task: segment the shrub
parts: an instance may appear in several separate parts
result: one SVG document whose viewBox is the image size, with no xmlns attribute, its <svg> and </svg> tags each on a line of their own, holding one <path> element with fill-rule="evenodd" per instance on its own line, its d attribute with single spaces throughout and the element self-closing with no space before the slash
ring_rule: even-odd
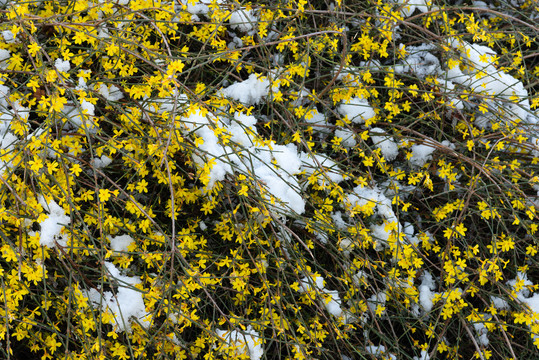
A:
<svg viewBox="0 0 539 360">
<path fill-rule="evenodd" d="M 537 229 L 539 141 L 537 37 L 539 9 L 533 1 L 458 1 L 456 6 L 440 1 L 262 1 L 255 4 L 221 0 L 19 1 L 3 1 L 0 14 L 1 244 L 0 351 L 5 359 L 196 359 L 339 359 L 532 358 L 539 347 Z"/>
</svg>

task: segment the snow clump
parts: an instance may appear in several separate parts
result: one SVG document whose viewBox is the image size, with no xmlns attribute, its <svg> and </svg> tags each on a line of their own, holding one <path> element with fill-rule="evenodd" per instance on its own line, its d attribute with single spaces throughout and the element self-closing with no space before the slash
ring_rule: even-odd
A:
<svg viewBox="0 0 539 360">
<path fill-rule="evenodd" d="M 65 61 L 59 58 L 55 60 L 55 68 L 60 72 L 68 72 L 71 68 L 69 60 L 67 60 Z"/>
<path fill-rule="evenodd" d="M 365 123 L 365 121 L 375 117 L 375 112 L 366 99 L 357 97 L 353 97 L 348 103 L 342 104 L 338 106 L 337 111 L 344 116 L 347 116 L 349 120 L 357 124 L 361 124 Z"/>
<path fill-rule="evenodd" d="M 258 78 L 255 74 L 251 74 L 247 80 L 235 83 L 222 90 L 222 94 L 225 96 L 241 102 L 246 105 L 254 105 L 260 103 L 263 97 L 267 96 L 270 90 L 271 84 L 269 79 L 265 77 Z"/>
<path fill-rule="evenodd" d="M 111 244 L 111 247 L 113 251 L 118 252 L 127 252 L 130 245 L 134 243 L 134 241 L 132 237 L 128 235 L 120 235 L 113 237 L 109 236 L 108 238 Z"/>
<path fill-rule="evenodd" d="M 330 300 L 325 299 L 325 306 L 327 311 L 334 316 L 339 317 L 342 315 L 343 311 L 341 307 L 341 300 L 337 290 L 329 290 L 324 287 L 324 278 L 321 276 L 316 276 L 312 278 L 305 276 L 300 281 L 298 292 L 303 293 L 313 290 L 318 290 L 323 295 Z"/>
<path fill-rule="evenodd" d="M 227 343 L 226 347 L 234 347 L 236 350 L 236 355 L 248 355 L 251 360 L 260 360 L 264 353 L 262 346 L 262 339 L 259 333 L 254 330 L 250 324 L 245 331 L 234 330 L 230 331 L 217 329 L 216 334 Z"/>
<path fill-rule="evenodd" d="M 383 129 L 376 127 L 371 128 L 369 132 L 372 140 L 375 146 L 380 149 L 383 157 L 389 162 L 393 161 L 398 155 L 398 148 L 397 144 L 393 138 L 389 135 L 385 135 L 385 131 Z"/>
<path fill-rule="evenodd" d="M 103 291 L 102 293 L 98 290 L 93 288 L 88 291 L 86 295 L 93 304 L 101 307 L 102 311 L 110 311 L 113 315 L 113 325 L 117 326 L 120 331 L 124 331 L 131 332 L 131 322 L 135 321 L 139 321 L 144 327 L 148 327 L 150 323 L 148 319 L 149 314 L 145 310 L 145 306 L 142 295 L 142 292 L 135 289 L 135 285 L 142 282 L 138 277 L 130 277 L 121 275 L 119 270 L 111 262 L 104 262 L 110 277 L 118 282 L 117 292 L 114 293 L 110 291 Z"/>
<path fill-rule="evenodd" d="M 40 245 L 52 248 L 58 244 L 64 247 L 67 246 L 67 239 L 66 235 L 61 233 L 64 226 L 70 224 L 70 216 L 66 215 L 64 209 L 60 206 L 52 199 L 47 203 L 42 195 L 39 200 L 39 202 L 42 206 L 50 215 L 40 223 L 41 230 L 40 235 Z"/>
<path fill-rule="evenodd" d="M 236 29 L 243 32 L 248 32 L 253 30 L 254 26 L 258 21 L 255 15 L 253 10 L 240 9 L 233 12 L 230 16 L 229 22 L 231 26 L 231 28 Z"/>
</svg>

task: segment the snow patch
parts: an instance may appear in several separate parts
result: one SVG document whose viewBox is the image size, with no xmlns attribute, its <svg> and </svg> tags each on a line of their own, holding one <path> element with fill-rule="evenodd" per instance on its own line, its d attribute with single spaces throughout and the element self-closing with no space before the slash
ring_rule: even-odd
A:
<svg viewBox="0 0 539 360">
<path fill-rule="evenodd" d="M 418 289 L 419 291 L 419 303 L 424 311 L 428 313 L 432 310 L 434 297 L 437 293 L 434 292 L 435 288 L 435 282 L 431 274 L 426 270 L 421 277 L 422 282 Z"/>
<path fill-rule="evenodd" d="M 197 151 L 193 156 L 193 160 L 199 167 L 203 167 L 209 162 L 213 163 L 209 171 L 209 179 L 205 189 L 212 189 L 216 182 L 224 180 L 227 174 L 243 173 L 252 175 L 257 182 L 252 184 L 254 189 L 261 186 L 267 190 L 262 195 L 268 199 L 272 196 L 296 213 L 301 214 L 305 211 L 305 201 L 300 194 L 300 186 L 295 176 L 301 171 L 301 161 L 295 144 L 279 145 L 272 142 L 268 145 L 254 145 L 252 139 L 257 135 L 256 118 L 239 113 L 236 113 L 232 121 L 217 118 L 211 115 L 204 116 L 198 111 L 181 119 L 187 128 L 203 139 L 203 143 L 199 145 Z M 232 144 L 222 146 L 209 123 L 219 122 L 231 136 Z M 274 209 L 278 209 L 276 204 Z"/>
<path fill-rule="evenodd" d="M 111 164 L 112 163 L 112 159 L 104 155 L 100 156 L 102 157 L 96 157 L 91 160 L 90 163 L 93 168 L 100 169 L 105 167 Z"/>
<path fill-rule="evenodd" d="M 439 59 L 428 51 L 436 50 L 435 44 L 423 44 L 418 46 L 412 46 L 406 47 L 407 54 L 404 60 L 395 66 L 395 72 L 399 74 L 412 73 L 418 77 L 423 79 L 430 75 L 436 75 L 441 73 L 441 68 Z"/>
<path fill-rule="evenodd" d="M 299 288 L 298 292 L 303 293 L 314 290 L 320 291 L 324 299 L 324 303 L 327 311 L 334 316 L 339 317 L 343 314 L 343 310 L 341 307 L 341 300 L 339 294 L 337 290 L 329 290 L 324 287 L 324 278 L 321 276 L 304 276 L 300 281 Z"/>
<path fill-rule="evenodd" d="M 236 350 L 236 356 L 244 355 L 248 355 L 251 360 L 260 360 L 264 353 L 262 346 L 263 340 L 258 332 L 256 332 L 250 324 L 244 331 L 234 330 L 230 331 L 217 329 L 216 334 L 226 343 L 225 347 L 234 347 Z"/>
<path fill-rule="evenodd" d="M 111 244 L 111 247 L 113 251 L 118 252 L 127 252 L 130 245 L 134 243 L 134 241 L 132 237 L 128 235 L 122 235 L 114 237 L 109 236 L 108 238 Z"/>
<path fill-rule="evenodd" d="M 385 346 L 383 345 L 368 345 L 370 346 L 366 346 L 366 351 L 370 354 L 377 357 L 390 360 L 397 360 L 396 356 L 388 352 Z"/>
<path fill-rule="evenodd" d="M 58 58 L 58 59 L 55 60 L 55 68 L 60 72 L 68 72 L 71 68 L 69 60 L 63 60 Z"/>
<path fill-rule="evenodd" d="M 70 217 L 66 215 L 64 209 L 60 206 L 52 199 L 47 204 L 44 197 L 40 196 L 38 200 L 41 205 L 49 214 L 47 218 L 40 223 L 41 230 L 40 235 L 40 245 L 52 248 L 58 244 L 63 247 L 67 246 L 67 239 L 66 235 L 61 233 L 64 228 L 64 226 L 70 224 Z"/>
<path fill-rule="evenodd" d="M 308 154 L 302 151 L 299 156 L 301 161 L 301 171 L 305 171 L 307 177 L 315 173 L 320 174 L 317 178 L 318 185 L 327 185 L 331 182 L 339 183 L 344 180 L 341 169 L 338 166 L 331 158 L 321 154 Z"/>
<path fill-rule="evenodd" d="M 367 120 L 372 119 L 376 115 L 373 108 L 370 105 L 366 99 L 357 97 L 352 97 L 349 102 L 342 104 L 337 107 L 337 111 L 344 116 L 345 116 L 354 123 L 359 124 L 363 124 Z"/>
<path fill-rule="evenodd" d="M 398 146 L 393 137 L 387 135 L 383 129 L 376 127 L 369 129 L 369 133 L 375 147 L 379 148 L 384 158 L 389 162 L 393 161 L 398 155 Z"/>
<path fill-rule="evenodd" d="M 99 94 L 103 96 L 106 100 L 111 101 L 116 101 L 121 100 L 124 96 L 120 89 L 117 86 L 113 85 L 108 86 L 104 84 L 101 84 L 98 90 Z"/>
<path fill-rule="evenodd" d="M 355 135 L 354 131 L 351 130 L 346 128 L 339 128 L 335 130 L 335 136 L 342 139 L 341 144 L 343 147 L 347 148 L 351 148 L 355 146 L 356 146 L 357 142 L 355 139 Z"/>
<path fill-rule="evenodd" d="M 238 101 L 246 105 L 252 105 L 259 104 L 265 96 L 266 97 L 269 93 L 271 85 L 269 78 L 263 77 L 258 77 L 254 74 L 251 74 L 248 79 L 241 82 L 237 82 L 222 90 L 222 94 L 226 97 L 228 97 Z"/>
<path fill-rule="evenodd" d="M 10 57 L 11 55 L 9 51 L 4 49 L 0 49 L 0 69 L 6 69 L 7 67 L 7 61 Z"/>
<path fill-rule="evenodd" d="M 240 9 L 235 11 L 231 13 L 229 21 L 231 28 L 239 30 L 243 32 L 249 32 L 253 30 L 258 21 L 257 17 L 255 15 L 253 10 Z"/>
<path fill-rule="evenodd" d="M 130 277 L 121 275 L 119 270 L 111 262 L 105 262 L 105 265 L 111 279 L 118 283 L 117 290 L 115 294 L 109 291 L 102 291 L 92 288 L 87 293 L 88 299 L 95 305 L 100 306 L 102 311 L 110 311 L 113 315 L 113 325 L 117 326 L 120 331 L 124 331 L 131 332 L 131 323 L 138 320 L 143 327 L 148 327 L 150 323 L 148 319 L 149 315 L 146 311 L 141 291 L 134 288 L 135 285 L 141 283 L 139 277 Z"/>
<path fill-rule="evenodd" d="M 421 144 L 417 144 L 412 146 L 411 151 L 412 149 L 412 156 L 409 160 L 410 164 L 415 167 L 419 168 L 426 164 L 426 163 L 432 159 L 432 153 L 437 149 L 430 145 Z"/>
</svg>

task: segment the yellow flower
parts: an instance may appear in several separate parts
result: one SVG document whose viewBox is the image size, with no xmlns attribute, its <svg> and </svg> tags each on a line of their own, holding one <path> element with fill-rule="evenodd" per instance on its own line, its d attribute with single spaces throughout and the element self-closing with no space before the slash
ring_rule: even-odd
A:
<svg viewBox="0 0 539 360">
<path fill-rule="evenodd" d="M 7 261 L 11 261 L 13 262 L 17 261 L 17 255 L 13 249 L 8 244 L 4 244 L 1 249 L 2 253 L 2 257 Z"/>
<path fill-rule="evenodd" d="M 58 74 L 57 74 L 56 70 L 50 69 L 46 72 L 46 81 L 50 83 L 54 83 L 57 79 L 58 78 Z"/>
<path fill-rule="evenodd" d="M 51 99 L 51 106 L 49 110 L 50 111 L 55 110 L 53 111 L 59 112 L 62 110 L 67 102 L 67 99 L 63 97 L 55 96 L 54 95 Z"/>
<path fill-rule="evenodd" d="M 72 168 L 70 169 L 70 173 L 76 176 L 78 176 L 82 171 L 82 169 L 80 165 L 78 164 L 73 164 Z"/>
<path fill-rule="evenodd" d="M 100 189 L 99 192 L 99 199 L 101 202 L 105 202 L 109 200 L 111 195 L 110 190 L 106 189 Z"/>
<path fill-rule="evenodd" d="M 136 188 L 139 193 L 147 193 L 148 191 L 147 187 L 148 183 L 146 180 L 143 179 L 137 183 Z"/>
<path fill-rule="evenodd" d="M 237 193 L 241 196 L 247 196 L 248 192 L 248 188 L 249 189 L 247 185 L 243 184 L 242 185 L 240 191 Z"/>
<path fill-rule="evenodd" d="M 45 345 L 48 351 L 52 351 L 50 352 L 53 353 L 55 352 L 57 348 L 61 346 L 61 343 L 57 341 L 56 340 L 56 334 L 48 335 L 45 341 Z"/>
<path fill-rule="evenodd" d="M 526 248 L 526 254 L 531 255 L 529 256 L 534 256 L 537 252 L 538 251 L 534 246 L 530 245 Z"/>
<path fill-rule="evenodd" d="M 144 233 L 148 233 L 147 232 L 150 226 L 150 220 L 148 219 L 144 219 L 140 221 L 138 226 Z"/>
<path fill-rule="evenodd" d="M 180 73 L 182 72 L 185 65 L 181 60 L 175 60 L 169 64 L 167 71 L 167 74 L 170 75 L 176 73 Z"/>
<path fill-rule="evenodd" d="M 43 162 L 41 158 L 40 158 L 36 155 L 34 155 L 34 159 L 30 161 L 29 162 L 30 168 L 34 173 L 38 173 L 39 171 L 43 166 Z"/>
<path fill-rule="evenodd" d="M 28 52 L 31 54 L 29 55 L 35 56 L 37 53 L 41 48 L 38 44 L 34 42 L 28 46 Z"/>
<path fill-rule="evenodd" d="M 458 225 L 455 229 L 457 233 L 461 236 L 464 236 L 466 231 L 467 231 L 467 229 L 462 223 Z"/>
</svg>

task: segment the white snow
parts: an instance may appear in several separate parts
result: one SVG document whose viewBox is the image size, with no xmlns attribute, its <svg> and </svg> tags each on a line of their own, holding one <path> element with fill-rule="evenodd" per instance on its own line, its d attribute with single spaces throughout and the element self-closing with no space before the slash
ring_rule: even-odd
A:
<svg viewBox="0 0 539 360">
<path fill-rule="evenodd" d="M 266 77 L 258 77 L 254 74 L 251 74 L 247 80 L 235 83 L 222 90 L 222 94 L 226 97 L 228 97 L 238 101 L 246 105 L 250 105 L 259 104 L 269 93 L 271 85 L 270 80 Z M 276 87 L 274 84 L 274 89 L 276 92 Z"/>
<path fill-rule="evenodd" d="M 65 105 L 61 112 L 65 120 L 69 121 L 69 123 L 77 128 L 83 127 L 86 130 L 94 134 L 97 130 L 94 123 L 91 119 L 95 114 L 95 106 L 91 103 L 83 99 L 78 106 L 69 105 Z"/>
<path fill-rule="evenodd" d="M 398 219 L 392 208 L 391 200 L 387 198 L 377 186 L 371 188 L 358 185 L 353 189 L 352 193 L 347 196 L 347 201 L 352 207 L 357 206 L 361 207 L 370 203 L 375 203 L 376 214 L 382 217 L 389 222 L 399 223 Z M 398 225 L 400 229 L 402 226 Z"/>
<path fill-rule="evenodd" d="M 111 244 L 111 247 L 113 251 L 118 252 L 127 252 L 129 247 L 134 241 L 132 237 L 126 234 L 125 235 L 115 236 L 116 237 L 109 236 L 108 238 Z"/>
<path fill-rule="evenodd" d="M 272 155 L 278 165 L 279 169 L 281 169 L 285 172 L 289 174 L 295 174 L 299 173 L 302 164 L 298 154 L 297 148 L 295 144 L 290 143 L 286 145 L 273 145 Z"/>
<path fill-rule="evenodd" d="M 432 51 L 436 49 L 436 45 L 432 44 L 424 44 L 417 46 L 409 46 L 405 48 L 407 53 L 406 58 L 394 67 L 396 73 L 401 74 L 408 73 L 412 73 L 421 79 L 423 79 L 429 75 L 436 75 L 441 73 L 441 69 L 440 62 L 436 56 L 432 55 L 429 51 Z"/>
<path fill-rule="evenodd" d="M 111 101 L 117 101 L 123 98 L 124 96 L 120 89 L 117 86 L 113 85 L 108 86 L 104 84 L 101 84 L 98 90 L 99 94 L 103 96 L 106 100 Z"/>
<path fill-rule="evenodd" d="M 256 118 L 239 113 L 235 114 L 234 119 L 230 122 L 211 116 L 202 116 L 199 111 L 181 119 L 186 127 L 204 140 L 193 156 L 193 161 L 201 167 L 209 161 L 214 162 L 209 174 L 209 181 L 206 188 L 211 190 L 217 181 L 224 180 L 227 174 L 244 173 L 253 174 L 258 183 L 252 187 L 263 186 L 268 192 L 262 195 L 268 199 L 272 196 L 296 213 L 301 214 L 305 211 L 305 201 L 300 194 L 300 186 L 295 175 L 301 171 L 301 161 L 296 147 L 293 143 L 283 146 L 272 142 L 268 145 L 260 145 L 254 146 L 252 138 L 257 135 L 257 130 L 254 126 L 257 121 Z M 231 139 L 239 146 L 231 145 L 222 145 L 210 126 L 210 122 L 219 122 L 232 135 Z"/>
<path fill-rule="evenodd" d="M 253 10 L 239 9 L 231 13 L 229 21 L 231 28 L 239 30 L 243 32 L 248 32 L 252 30 L 258 21 L 257 17 L 255 15 Z"/>
<path fill-rule="evenodd" d="M 398 155 L 398 146 L 392 136 L 386 135 L 386 133 L 383 129 L 376 127 L 369 129 L 370 136 L 375 146 L 380 149 L 382 154 L 385 159 L 389 162 L 393 161 Z"/>
<path fill-rule="evenodd" d="M 491 294 L 490 298 L 492 302 L 494 307 L 499 310 L 507 310 L 509 309 L 509 305 L 507 301 L 499 297 L 493 296 Z"/>
<path fill-rule="evenodd" d="M 526 273 L 518 272 L 517 271 L 517 275 L 515 279 L 507 281 L 506 284 L 514 288 L 516 288 L 517 282 L 522 285 L 520 289 L 519 289 L 517 293 L 517 297 L 519 300 L 523 300 L 530 295 L 530 290 L 529 292 L 528 286 L 534 285 L 533 284 L 528 278 Z"/>
<path fill-rule="evenodd" d="M 244 47 L 243 46 L 243 40 L 235 34 L 231 32 L 230 31 L 230 35 L 233 36 L 233 39 L 227 44 L 227 48 L 231 50 Z"/>
<path fill-rule="evenodd" d="M 474 322 L 473 325 L 474 329 L 475 329 L 478 341 L 479 344 L 483 346 L 488 346 L 489 344 L 489 340 L 487 334 L 488 334 L 488 330 L 484 324 L 485 323 L 478 321 L 480 322 Z"/>
<path fill-rule="evenodd" d="M 393 179 L 389 179 L 380 183 L 379 186 L 383 192 L 383 194 L 391 200 L 392 200 L 398 195 L 401 199 L 405 199 L 409 197 L 416 188 L 416 186 L 402 183 L 397 180 Z M 395 168 L 395 171 L 399 171 L 399 168 Z"/>
<path fill-rule="evenodd" d="M 346 128 L 339 128 L 335 130 L 335 136 L 342 139 L 341 145 L 346 148 L 351 148 L 355 146 L 356 146 L 357 142 L 355 139 L 355 135 L 354 131 L 351 130 Z"/>
<path fill-rule="evenodd" d="M 313 283 L 314 287 L 320 290 L 324 288 L 324 279 L 322 276 L 318 276 L 308 277 L 306 276 L 301 279 L 299 286 L 299 292 L 301 293 L 309 291 L 313 289 L 313 286 L 310 284 Z"/>
<path fill-rule="evenodd" d="M 385 307 L 385 306 L 387 299 L 387 295 L 385 291 L 381 291 L 373 295 L 368 299 L 367 300 L 367 304 L 369 308 L 372 312 L 376 312 L 377 307 L 380 306 Z M 386 312 L 385 308 L 382 313 L 383 314 L 387 313 Z"/>
<path fill-rule="evenodd" d="M 207 15 L 210 10 L 209 5 L 211 5 L 212 1 L 210 0 L 180 0 L 181 5 L 186 7 L 186 10 L 190 13 L 194 15 Z M 223 4 L 224 0 L 215 0 L 215 4 L 219 5 L 219 4 Z"/>
<path fill-rule="evenodd" d="M 18 41 L 18 39 L 16 39 L 12 31 L 10 30 L 5 30 L 1 32 L 5 42 L 9 44 L 14 43 Z"/>
<path fill-rule="evenodd" d="M 313 129 L 313 132 L 318 134 L 319 138 L 323 138 L 332 132 L 331 131 L 330 125 L 328 122 L 325 115 L 317 110 L 319 109 L 313 109 L 312 113 L 312 117 L 305 117 L 305 121 L 311 125 Z"/>
<path fill-rule="evenodd" d="M 464 109 L 464 102 L 458 97 L 456 92 L 454 92 L 455 86 L 456 86 L 454 82 L 446 78 L 437 78 L 436 81 L 438 84 L 440 91 L 444 93 L 447 97 L 447 102 L 452 105 L 455 109 L 460 110 Z"/>
<path fill-rule="evenodd" d="M 186 94 L 180 93 L 174 88 L 173 93 L 170 97 L 153 99 L 147 102 L 147 108 L 152 110 L 156 109 L 158 113 L 162 114 L 165 112 L 170 112 L 177 111 L 182 108 L 183 105 L 188 104 L 189 100 L 188 96 Z M 111 85 L 109 96 L 109 100 L 116 101 L 115 99 L 119 97 L 120 100 L 123 96 L 121 93 L 113 92 L 115 87 Z"/>
<path fill-rule="evenodd" d="M 337 290 L 329 290 L 324 287 L 324 278 L 321 276 L 305 276 L 300 280 L 298 292 L 302 293 L 314 290 L 320 291 L 324 298 L 325 298 L 324 303 L 327 311 L 334 316 L 339 317 L 343 314 L 343 310 L 341 307 L 341 300 L 339 294 Z"/>
<path fill-rule="evenodd" d="M 385 346 L 383 345 L 370 345 L 366 346 L 366 351 L 370 354 L 376 356 L 376 357 L 391 360 L 397 360 L 396 356 L 395 355 L 388 352 L 387 351 Z"/>
<path fill-rule="evenodd" d="M 7 61 L 10 57 L 11 55 L 9 51 L 4 49 L 0 49 L 0 69 L 5 69 L 7 66 Z"/>
<path fill-rule="evenodd" d="M 10 93 L 10 89 L 8 87 L 4 85 L 0 85 L 0 110 L 2 110 L 8 112 L 8 97 Z"/>
<path fill-rule="evenodd" d="M 389 246 L 389 239 L 392 233 L 389 231 L 384 223 L 380 224 L 372 224 L 370 227 L 371 233 L 370 233 L 375 242 L 375 251 L 381 251 L 385 249 L 385 248 Z"/>
<path fill-rule="evenodd" d="M 251 360 L 260 360 L 264 353 L 262 345 L 263 341 L 259 333 L 254 330 L 250 324 L 244 331 L 236 330 L 229 331 L 217 329 L 216 334 L 227 343 L 227 347 L 234 346 L 236 349 L 236 355 L 248 355 Z"/>
<path fill-rule="evenodd" d="M 365 281 L 367 280 L 368 274 L 361 270 L 358 270 L 358 272 L 352 276 L 352 279 L 354 283 L 356 286 L 360 286 L 366 283 Z"/>
<path fill-rule="evenodd" d="M 110 311 L 113 315 L 113 325 L 117 326 L 120 331 L 124 331 L 131 332 L 131 323 L 136 320 L 145 327 L 149 326 L 149 315 L 146 311 L 141 291 L 136 290 L 133 286 L 141 282 L 139 278 L 135 277 L 130 277 L 121 275 L 119 270 L 111 262 L 104 262 L 108 273 L 108 277 L 117 282 L 117 291 L 114 293 L 110 291 L 103 291 L 102 294 L 96 289 L 92 288 L 87 294 L 88 299 L 94 304 L 100 306 L 103 311 Z"/>
<path fill-rule="evenodd" d="M 539 293 L 538 295 L 537 293 L 532 296 L 523 300 L 523 302 L 527 304 L 534 313 L 539 314 Z"/>
<path fill-rule="evenodd" d="M 60 206 L 52 199 L 46 204 L 44 197 L 41 196 L 38 200 L 42 206 L 49 214 L 47 218 L 40 223 L 41 230 L 40 233 L 40 245 L 52 248 L 58 244 L 64 247 L 67 246 L 67 239 L 65 234 L 61 234 L 62 229 L 70 223 L 70 216 L 66 215 L 64 209 Z"/>
<path fill-rule="evenodd" d="M 349 226 L 346 222 L 342 217 L 342 213 L 339 211 L 336 212 L 331 215 L 331 216 L 335 225 L 337 229 L 342 230 L 344 230 Z"/>
<path fill-rule="evenodd" d="M 416 9 L 423 13 L 427 12 L 430 10 L 437 10 L 438 8 L 437 6 L 433 5 L 434 1 L 430 0 L 393 0 L 391 1 L 399 5 L 401 13 L 405 18 L 412 15 Z"/>
<path fill-rule="evenodd" d="M 365 123 L 365 121 L 375 117 L 375 112 L 366 99 L 357 97 L 353 97 L 349 102 L 342 104 L 337 107 L 337 111 L 344 116 L 345 116 L 354 123 L 359 124 Z"/>
<path fill-rule="evenodd" d="M 342 249 L 343 254 L 347 257 L 349 257 L 350 254 L 354 247 L 354 241 L 349 237 L 342 237 L 339 243 L 339 248 Z"/>
<path fill-rule="evenodd" d="M 90 162 L 90 163 L 93 168 L 100 169 L 105 167 L 111 164 L 113 160 L 105 155 L 100 156 L 102 157 L 94 157 Z"/>
<path fill-rule="evenodd" d="M 433 299 L 436 294 L 434 291 L 436 289 L 434 280 L 432 276 L 429 272 L 425 270 L 422 276 L 421 275 L 422 282 L 418 289 L 419 291 L 419 303 L 424 311 L 427 313 L 431 311 L 433 306 Z"/>
<path fill-rule="evenodd" d="M 81 108 L 84 112 L 86 114 L 90 116 L 96 115 L 95 114 L 95 106 L 91 103 L 85 100 L 83 100 L 80 104 Z"/>
<path fill-rule="evenodd" d="M 516 278 L 507 282 L 507 285 L 512 286 L 517 291 L 517 283 L 521 285 L 517 292 L 517 300 L 528 305 L 533 312 L 539 314 L 539 293 L 531 294 L 529 286 L 533 286 L 533 282 L 530 281 L 526 273 L 518 272 Z"/>
<path fill-rule="evenodd" d="M 110 34 L 108 30 L 104 25 L 100 25 L 98 28 L 98 35 L 97 35 L 99 38 L 106 39 L 110 38 Z"/>
<path fill-rule="evenodd" d="M 412 156 L 409 160 L 410 164 L 415 167 L 419 168 L 426 164 L 426 163 L 432 159 L 432 153 L 437 149 L 434 147 L 429 145 L 421 144 L 417 144 L 412 146 L 411 151 L 412 149 Z"/>
<path fill-rule="evenodd" d="M 473 0 L 475 1 L 472 1 L 473 6 L 476 7 L 484 8 L 485 9 L 489 9 L 489 6 L 483 1 Z"/>
<path fill-rule="evenodd" d="M 19 141 L 19 138 L 13 134 L 10 130 L 10 124 L 14 117 L 13 110 L 7 110 L 8 105 L 6 99 L 2 98 L 2 94 L 6 94 L 9 90 L 7 87 L 0 85 L 0 149 L 4 150 L 8 153 L 12 152 L 16 143 Z M 0 174 L 4 172 L 7 166 L 11 166 L 12 165 L 11 161 L 5 161 L 5 159 L 0 161 Z M 25 108 L 18 108 L 17 112 L 20 117 L 25 118 L 27 113 Z M 6 111 L 6 113 L 2 113 L 2 109 Z M 19 109 L 23 111 L 19 113 Z"/>
<path fill-rule="evenodd" d="M 198 225 L 199 225 L 200 229 L 203 231 L 205 231 L 208 227 L 205 222 L 201 220 Z"/>
<path fill-rule="evenodd" d="M 237 113 L 233 115 L 236 122 L 232 122 L 228 127 L 228 131 L 232 134 L 231 140 L 243 146 L 250 147 L 254 145 L 252 140 L 252 136 L 247 133 L 247 128 L 253 129 L 253 126 L 258 122 L 254 116 L 249 116 L 242 113 Z"/>
<path fill-rule="evenodd" d="M 71 68 L 69 60 L 65 60 L 65 61 L 59 58 L 55 60 L 55 67 L 58 71 L 63 72 L 68 72 Z"/>
<path fill-rule="evenodd" d="M 295 91 L 291 92 L 291 98 L 294 98 L 293 99 L 290 103 L 292 107 L 303 106 L 305 106 L 313 101 L 308 97 L 313 93 L 304 87 L 300 87 L 299 91 Z"/>
<path fill-rule="evenodd" d="M 504 116 L 508 120 L 514 120 L 519 119 L 525 121 L 530 111 L 530 106 L 528 92 L 524 87 L 523 83 L 512 76 L 504 72 L 497 69 L 492 61 L 497 55 L 496 51 L 484 45 L 473 44 L 457 39 L 449 39 L 448 44 L 460 53 L 460 57 L 464 59 L 464 66 L 462 70 L 459 65 L 447 70 L 446 78 L 455 83 L 461 84 L 472 89 L 475 93 L 488 96 L 484 100 L 488 106 L 488 111 Z"/>
<path fill-rule="evenodd" d="M 341 307 L 341 301 L 337 290 L 325 290 L 325 294 L 329 295 L 329 301 L 325 303 L 325 306 L 328 312 L 333 315 L 337 317 L 339 317 L 342 315 L 343 311 Z"/>
<path fill-rule="evenodd" d="M 319 185 L 327 185 L 328 181 L 338 183 L 344 180 L 343 178 L 342 171 L 336 163 L 330 158 L 324 155 L 320 154 L 308 154 L 302 151 L 299 156 L 302 164 L 300 169 L 305 172 L 307 176 L 309 176 L 314 173 L 323 170 L 322 175 L 319 176 L 317 181 Z"/>
<path fill-rule="evenodd" d="M 418 358 L 418 356 L 414 356 L 413 360 L 430 360 L 430 356 L 428 352 L 425 350 L 421 350 L 421 354 Z"/>
</svg>

